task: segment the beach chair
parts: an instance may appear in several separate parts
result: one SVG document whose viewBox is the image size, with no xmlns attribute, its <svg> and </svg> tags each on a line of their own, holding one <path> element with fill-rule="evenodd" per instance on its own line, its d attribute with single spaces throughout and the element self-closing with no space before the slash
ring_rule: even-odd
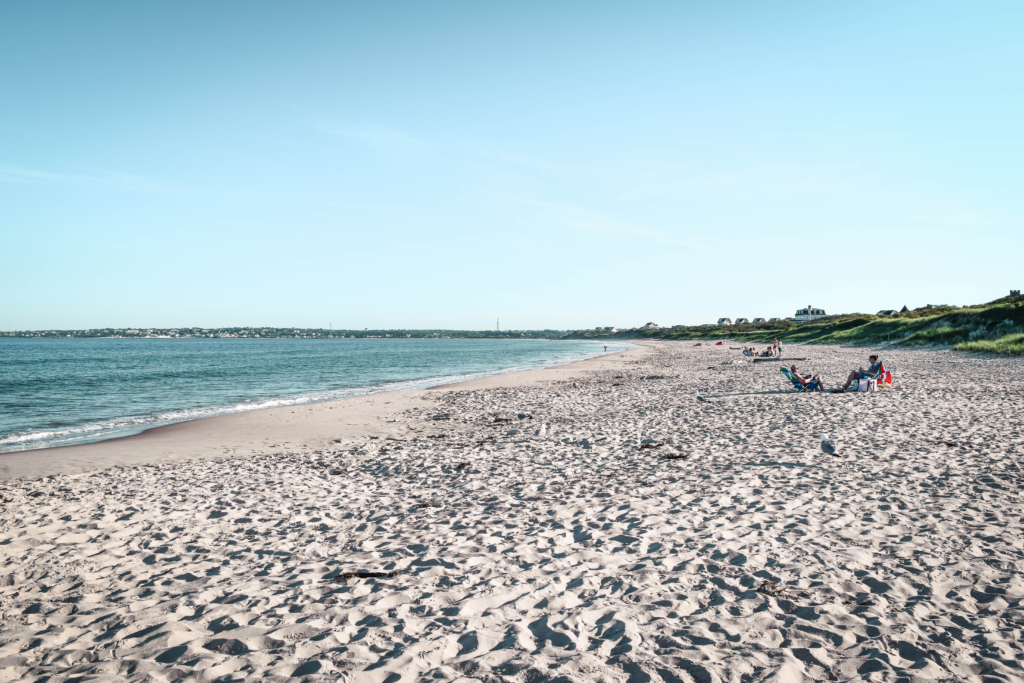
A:
<svg viewBox="0 0 1024 683">
<path fill-rule="evenodd" d="M 892 373 L 886 369 L 883 362 L 879 359 L 878 367 L 875 374 L 869 375 L 866 379 L 875 380 L 876 382 L 876 388 L 891 388 L 892 384 Z"/>
<path fill-rule="evenodd" d="M 783 367 L 781 371 L 793 384 L 794 390 L 798 392 L 813 391 L 818 388 L 818 383 L 816 380 L 811 382 L 806 385 L 802 384 L 800 380 L 787 368 Z"/>
</svg>

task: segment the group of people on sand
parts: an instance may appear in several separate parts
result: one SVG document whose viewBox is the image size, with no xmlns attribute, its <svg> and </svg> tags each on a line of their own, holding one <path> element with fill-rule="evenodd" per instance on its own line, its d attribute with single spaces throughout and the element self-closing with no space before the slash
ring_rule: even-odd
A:
<svg viewBox="0 0 1024 683">
<path fill-rule="evenodd" d="M 866 379 L 875 379 L 885 374 L 885 368 L 882 362 L 876 354 L 871 354 L 869 358 L 869 369 L 860 368 L 851 372 L 843 386 L 832 390 L 832 393 L 841 393 L 846 392 L 855 380 Z M 795 379 L 805 386 L 815 385 L 813 390 L 824 392 L 823 381 L 819 375 L 801 375 L 797 365 L 792 365 L 790 370 Z"/>
<path fill-rule="evenodd" d="M 759 352 L 753 347 L 743 347 L 743 355 L 755 357 L 776 357 L 781 356 L 781 342 L 775 337 L 773 344 L 765 348 L 763 351 Z"/>
</svg>

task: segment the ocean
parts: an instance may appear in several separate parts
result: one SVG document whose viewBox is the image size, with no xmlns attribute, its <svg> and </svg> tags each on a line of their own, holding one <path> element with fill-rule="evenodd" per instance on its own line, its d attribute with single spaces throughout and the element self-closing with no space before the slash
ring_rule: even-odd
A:
<svg viewBox="0 0 1024 683">
<path fill-rule="evenodd" d="M 137 433 L 156 426 L 229 413 L 328 400 L 381 391 L 422 388 L 503 373 L 551 366 L 602 355 L 606 342 L 525 340 L 291 339 L 43 339 L 0 338 L 0 453 L 89 442 Z M 608 353 L 633 348 L 628 342 L 607 343 Z"/>
</svg>

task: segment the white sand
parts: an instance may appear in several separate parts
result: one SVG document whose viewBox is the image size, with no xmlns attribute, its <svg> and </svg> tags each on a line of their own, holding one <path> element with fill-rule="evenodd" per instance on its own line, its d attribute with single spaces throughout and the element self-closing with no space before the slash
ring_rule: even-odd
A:
<svg viewBox="0 0 1024 683">
<path fill-rule="evenodd" d="M 0 532 L 0 680 L 218 680 L 301 677 L 363 681 L 758 681 L 763 680 L 1024 681 L 1020 602 L 1024 594 L 1024 536 L 1019 486 L 1024 362 L 935 351 L 886 351 L 898 388 L 873 394 L 790 394 L 777 363 L 753 363 L 727 348 L 663 342 L 652 349 L 552 371 L 502 377 L 440 391 L 379 395 L 370 403 L 337 402 L 290 413 L 270 411 L 203 421 L 135 439 L 51 452 L 35 470 L 70 472 L 0 485 L 4 508 Z M 786 346 L 805 370 L 823 373 L 830 387 L 866 360 L 868 350 Z M 8 462 L 7 476 L 31 475 L 29 454 Z M 824 456 L 819 449 L 820 432 L 828 431 L 843 457 Z M 341 572 L 398 572 L 394 577 L 335 580 Z M 83 473 L 90 465 L 150 462 Z M 550 426 L 547 439 L 531 437 L 542 422 Z M 699 405 L 692 396 L 698 387 L 713 403 Z M 645 439 L 667 445 L 640 451 Z"/>
</svg>

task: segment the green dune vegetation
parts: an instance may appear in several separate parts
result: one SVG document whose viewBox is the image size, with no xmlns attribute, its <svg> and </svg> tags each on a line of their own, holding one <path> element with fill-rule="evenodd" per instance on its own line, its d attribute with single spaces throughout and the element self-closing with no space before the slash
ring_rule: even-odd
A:
<svg viewBox="0 0 1024 683">
<path fill-rule="evenodd" d="M 776 337 L 785 342 L 856 345 L 888 345 L 904 347 L 927 346 L 943 346 L 962 351 L 1005 353 L 1008 346 L 1015 355 L 1024 354 L 1024 296 L 1010 296 L 983 305 L 962 307 L 931 305 L 888 317 L 863 314 L 834 315 L 799 325 L 791 320 L 760 324 L 680 326 L 650 330 L 625 330 L 615 334 L 581 332 L 572 336 L 579 338 L 611 338 L 703 340 L 724 340 L 752 344 L 769 344 Z"/>
</svg>

